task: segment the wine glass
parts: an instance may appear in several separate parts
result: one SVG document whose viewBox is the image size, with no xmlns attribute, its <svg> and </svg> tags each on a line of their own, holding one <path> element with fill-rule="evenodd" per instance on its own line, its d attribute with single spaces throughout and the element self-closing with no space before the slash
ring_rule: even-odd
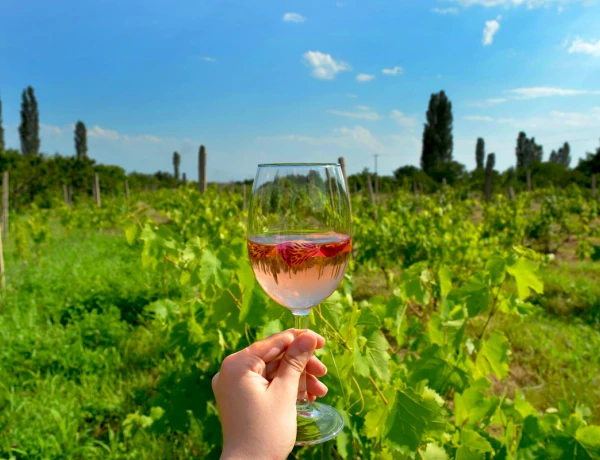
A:
<svg viewBox="0 0 600 460">
<path fill-rule="evenodd" d="M 344 277 L 351 251 L 351 216 L 349 198 L 341 168 L 338 164 L 320 164 L 297 163 L 293 164 L 259 164 L 253 186 L 248 219 L 248 248 L 250 261 L 257 280 L 267 294 L 277 303 L 290 309 L 295 319 L 295 329 L 307 330 L 310 310 L 331 295 Z M 297 432 L 296 445 L 309 445 L 321 443 L 333 438 L 343 429 L 344 422 L 340 413 L 331 407 L 320 403 L 310 403 L 307 396 L 305 372 L 300 380 L 297 402 Z"/>
</svg>

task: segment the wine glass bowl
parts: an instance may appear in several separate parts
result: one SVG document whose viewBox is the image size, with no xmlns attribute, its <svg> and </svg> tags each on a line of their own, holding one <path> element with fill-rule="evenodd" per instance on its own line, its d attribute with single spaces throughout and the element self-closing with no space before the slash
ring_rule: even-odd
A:
<svg viewBox="0 0 600 460">
<path fill-rule="evenodd" d="M 269 164 L 259 165 L 250 200 L 248 223 L 248 251 L 251 265 L 257 280 L 268 295 L 277 303 L 291 310 L 295 318 L 295 329 L 307 329 L 310 310 L 331 295 L 343 279 L 351 253 L 352 243 L 352 231 L 349 199 L 340 165 L 335 164 Z M 320 403 L 309 404 L 304 374 L 300 380 L 297 404 L 297 445 L 318 444 L 334 437 L 343 429 L 343 418 L 335 409 Z"/>
</svg>

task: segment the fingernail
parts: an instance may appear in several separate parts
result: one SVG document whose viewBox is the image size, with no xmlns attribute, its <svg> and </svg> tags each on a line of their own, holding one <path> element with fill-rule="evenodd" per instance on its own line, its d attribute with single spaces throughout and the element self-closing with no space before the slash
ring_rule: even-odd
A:
<svg viewBox="0 0 600 460">
<path fill-rule="evenodd" d="M 315 342 L 314 341 L 309 334 L 303 334 L 297 339 L 298 341 L 298 346 L 300 350 L 304 353 L 308 353 L 313 351 L 314 349 Z"/>
</svg>

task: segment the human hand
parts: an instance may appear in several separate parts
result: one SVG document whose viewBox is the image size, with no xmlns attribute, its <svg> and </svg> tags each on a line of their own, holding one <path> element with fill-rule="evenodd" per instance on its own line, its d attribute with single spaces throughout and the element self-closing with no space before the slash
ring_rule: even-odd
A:
<svg viewBox="0 0 600 460">
<path fill-rule="evenodd" d="M 306 368 L 307 391 L 311 402 L 327 393 L 327 387 L 316 378 L 326 374 L 327 369 L 312 353 L 323 347 L 325 339 L 312 331 L 301 331 L 290 329 L 269 337 L 225 358 L 220 371 L 214 377 L 212 383 L 221 420 L 224 440 L 222 460 L 284 460 L 292 450 L 296 437 L 296 401 L 301 373 Z"/>
</svg>

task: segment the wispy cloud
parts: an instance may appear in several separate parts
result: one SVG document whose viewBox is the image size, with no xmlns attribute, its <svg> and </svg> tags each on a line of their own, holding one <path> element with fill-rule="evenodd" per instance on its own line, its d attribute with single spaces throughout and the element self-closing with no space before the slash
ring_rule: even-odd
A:
<svg viewBox="0 0 600 460">
<path fill-rule="evenodd" d="M 569 96 L 592 95 L 600 95 L 600 90 L 580 90 L 549 87 L 532 87 L 528 88 L 519 88 L 506 91 L 512 95 L 514 99 L 530 99 L 546 97 L 560 96 L 564 97 Z"/>
<path fill-rule="evenodd" d="M 381 72 L 385 75 L 394 75 L 392 76 L 398 75 L 402 75 L 404 72 L 403 68 L 399 66 L 395 66 L 391 68 L 384 68 Z"/>
<path fill-rule="evenodd" d="M 452 7 L 448 7 L 450 8 L 433 8 L 430 10 L 434 13 L 442 15 L 457 15 L 458 13 L 458 8 Z"/>
<path fill-rule="evenodd" d="M 547 7 L 553 5 L 558 5 L 569 3 L 579 3 L 587 7 L 593 3 L 589 0 L 451 0 L 465 7 L 469 7 L 475 5 L 486 7 L 503 7 L 507 8 L 514 7 L 525 6 L 529 9 L 532 9 L 540 7 Z"/>
<path fill-rule="evenodd" d="M 495 120 L 491 117 L 487 116 L 465 116 L 464 119 L 469 121 L 484 122 L 492 122 Z"/>
<path fill-rule="evenodd" d="M 352 128 L 345 127 L 334 129 L 331 135 L 320 137 L 309 136 L 292 134 L 280 136 L 262 136 L 256 137 L 257 141 L 285 141 L 302 143 L 313 146 L 333 145 L 341 149 L 356 150 L 357 148 L 364 149 L 370 152 L 379 153 L 384 153 L 386 149 L 382 143 L 367 129 L 362 126 L 358 125 Z"/>
<path fill-rule="evenodd" d="M 580 38 L 578 38 L 573 41 L 568 51 L 571 54 L 579 53 L 582 54 L 586 54 L 597 57 L 600 57 L 600 40 L 594 43 L 594 41 L 587 42 Z"/>
<path fill-rule="evenodd" d="M 354 99 L 358 97 L 356 94 L 352 94 L 348 93 L 345 95 L 350 98 L 353 98 Z"/>
<path fill-rule="evenodd" d="M 481 101 L 476 101 L 468 103 L 469 107 L 483 108 L 507 102 L 509 100 L 506 98 L 491 98 Z"/>
<path fill-rule="evenodd" d="M 399 126 L 410 129 L 414 128 L 417 124 L 417 120 L 412 117 L 406 115 L 402 112 L 395 109 L 391 111 L 390 116 Z"/>
<path fill-rule="evenodd" d="M 203 56 L 199 59 L 205 62 L 216 62 L 216 59 L 212 57 L 208 56 Z"/>
<path fill-rule="evenodd" d="M 341 61 L 337 61 L 329 54 L 318 51 L 308 51 L 303 56 L 303 60 L 305 64 L 313 68 L 311 75 L 316 78 L 321 79 L 330 80 L 334 79 L 337 73 L 352 70 L 348 63 Z"/>
<path fill-rule="evenodd" d="M 485 27 L 483 31 L 483 37 L 482 42 L 484 46 L 488 46 L 492 44 L 494 39 L 495 34 L 499 31 L 500 27 L 499 20 L 502 18 L 498 15 L 497 19 L 488 21 L 485 22 Z"/>
<path fill-rule="evenodd" d="M 357 75 L 356 78 L 357 81 L 362 83 L 371 81 L 371 80 L 375 79 L 375 75 L 363 73 L 361 73 Z"/>
<path fill-rule="evenodd" d="M 381 119 L 381 116 L 376 112 L 365 106 L 357 106 L 358 111 L 343 111 L 330 109 L 326 112 L 333 115 L 335 115 L 350 118 L 361 119 L 373 121 Z"/>
<path fill-rule="evenodd" d="M 301 14 L 293 12 L 288 12 L 283 15 L 283 21 L 285 22 L 298 23 L 302 23 L 306 21 L 306 17 L 302 16 Z"/>
</svg>

